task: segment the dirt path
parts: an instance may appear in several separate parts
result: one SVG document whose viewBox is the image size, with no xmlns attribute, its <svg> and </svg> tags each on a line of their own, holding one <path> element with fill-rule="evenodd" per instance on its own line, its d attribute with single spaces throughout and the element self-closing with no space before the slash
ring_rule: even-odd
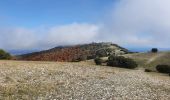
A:
<svg viewBox="0 0 170 100">
<path fill-rule="evenodd" d="M 166 55 L 166 53 L 160 53 L 156 55 L 149 59 L 146 63 L 147 64 L 149 64 L 157 59 L 162 57 Z"/>
</svg>

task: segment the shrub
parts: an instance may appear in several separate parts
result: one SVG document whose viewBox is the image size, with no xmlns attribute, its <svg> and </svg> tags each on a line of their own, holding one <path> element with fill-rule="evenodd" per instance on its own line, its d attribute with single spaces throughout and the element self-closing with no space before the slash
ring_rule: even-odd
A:
<svg viewBox="0 0 170 100">
<path fill-rule="evenodd" d="M 94 59 L 94 61 L 96 64 L 97 65 L 101 65 L 102 63 L 102 59 L 101 59 L 98 57 Z"/>
<path fill-rule="evenodd" d="M 145 69 L 145 72 L 151 72 L 153 71 L 149 69 Z"/>
<path fill-rule="evenodd" d="M 158 49 L 156 48 L 152 48 L 151 52 L 153 53 L 157 53 L 158 51 Z"/>
<path fill-rule="evenodd" d="M 157 71 L 161 73 L 170 73 L 170 65 L 157 65 L 156 68 Z"/>
<path fill-rule="evenodd" d="M 107 53 L 105 49 L 101 49 L 97 51 L 96 52 L 96 57 L 107 57 Z"/>
<path fill-rule="evenodd" d="M 81 55 L 80 58 L 79 56 L 77 60 L 79 61 L 83 61 L 87 60 L 87 56 L 85 55 Z"/>
<path fill-rule="evenodd" d="M 126 58 L 122 56 L 116 56 L 110 55 L 112 56 L 109 56 L 107 64 L 109 66 L 114 66 L 119 67 L 132 69 L 137 67 L 138 66 L 136 62 L 133 60 L 129 58 Z"/>
<path fill-rule="evenodd" d="M 0 50 L 0 59 L 11 59 L 11 55 L 3 50 L 1 48 Z"/>
<path fill-rule="evenodd" d="M 91 56 L 87 56 L 87 60 L 92 59 L 96 58 L 95 57 L 95 55 L 89 55 Z"/>
</svg>

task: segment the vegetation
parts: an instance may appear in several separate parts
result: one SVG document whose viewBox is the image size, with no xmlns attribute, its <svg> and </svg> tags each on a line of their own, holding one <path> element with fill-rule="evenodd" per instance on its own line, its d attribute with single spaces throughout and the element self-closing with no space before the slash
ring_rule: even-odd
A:
<svg viewBox="0 0 170 100">
<path fill-rule="evenodd" d="M 165 73 L 170 73 L 170 65 L 157 65 L 156 68 L 158 72 Z"/>
<path fill-rule="evenodd" d="M 148 69 L 150 69 L 155 72 L 156 71 L 157 71 L 155 67 L 158 65 L 170 65 L 170 52 L 168 51 L 163 51 L 165 52 L 151 53 L 147 52 L 149 53 L 136 53 L 123 55 L 127 58 L 130 58 L 137 62 L 138 66 L 141 67 Z"/>
<path fill-rule="evenodd" d="M 109 43 L 90 43 L 92 44 L 87 44 L 71 46 L 63 46 L 63 47 L 61 46 L 53 48 L 48 50 L 37 52 L 32 53 L 28 54 L 20 55 L 15 58 L 19 60 L 23 60 L 40 61 L 62 61 L 60 62 L 64 61 L 67 62 L 76 61 L 80 61 L 86 59 L 84 60 L 95 59 L 96 57 L 96 52 L 99 50 L 104 49 L 104 51 L 101 51 L 98 53 L 103 55 L 103 53 L 104 53 L 106 57 L 107 56 L 107 52 L 105 52 L 106 51 L 110 51 L 109 50 L 105 50 L 106 48 L 111 48 L 112 52 L 114 48 L 115 49 L 122 49 L 126 52 L 128 52 L 128 50 L 124 49 L 119 46 L 115 44 Z"/>
<path fill-rule="evenodd" d="M 11 55 L 5 51 L 1 49 L 0 50 L 0 57 L 1 61 L 3 59 L 11 59 Z"/>
<path fill-rule="evenodd" d="M 106 50 L 105 49 L 101 49 L 97 51 L 96 52 L 96 56 L 99 57 L 107 57 L 108 56 Z"/>
<path fill-rule="evenodd" d="M 102 59 L 98 57 L 94 59 L 94 61 L 96 64 L 97 65 L 101 65 L 102 63 Z"/>
<path fill-rule="evenodd" d="M 76 59 L 73 59 L 72 62 L 78 62 L 87 60 L 87 56 L 86 55 L 82 55 L 80 56 Z"/>
<path fill-rule="evenodd" d="M 149 69 L 145 69 L 145 72 L 151 72 L 153 71 Z"/>
<path fill-rule="evenodd" d="M 157 53 L 158 51 L 158 49 L 156 48 L 152 48 L 151 52 L 153 53 Z"/>
<path fill-rule="evenodd" d="M 133 60 L 129 58 L 126 58 L 122 56 L 116 56 L 110 55 L 112 56 L 109 56 L 107 64 L 108 66 L 112 66 L 126 68 L 132 69 L 137 67 L 138 66 L 136 62 Z"/>
</svg>

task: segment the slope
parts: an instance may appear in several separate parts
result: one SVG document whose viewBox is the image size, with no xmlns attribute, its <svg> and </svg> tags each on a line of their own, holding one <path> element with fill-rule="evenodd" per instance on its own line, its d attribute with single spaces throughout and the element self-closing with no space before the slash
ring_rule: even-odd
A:
<svg viewBox="0 0 170 100">
<path fill-rule="evenodd" d="M 128 57 L 134 59 L 139 65 L 141 67 L 154 69 L 156 65 L 161 64 L 165 64 L 170 65 L 170 52 L 167 51 L 167 52 L 150 53 L 138 53 L 130 54 L 126 54 L 123 56 Z"/>
<path fill-rule="evenodd" d="M 89 44 L 78 45 L 70 46 L 61 46 L 53 48 L 48 50 L 37 52 L 21 55 L 17 56 L 16 59 L 19 60 L 23 60 L 40 61 L 78 61 L 90 59 L 94 59 L 95 57 L 96 52 L 101 49 L 106 48 L 110 49 L 110 51 L 119 50 L 124 51 L 122 52 L 126 53 L 130 52 L 126 49 L 115 44 L 111 43 L 93 43 Z"/>
</svg>

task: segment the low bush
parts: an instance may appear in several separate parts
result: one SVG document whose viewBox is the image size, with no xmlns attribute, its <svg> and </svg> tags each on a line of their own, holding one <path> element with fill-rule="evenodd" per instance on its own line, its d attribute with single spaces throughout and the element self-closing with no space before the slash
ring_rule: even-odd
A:
<svg viewBox="0 0 170 100">
<path fill-rule="evenodd" d="M 98 57 L 94 59 L 94 61 L 96 64 L 97 65 L 101 65 L 102 63 L 102 59 Z"/>
<path fill-rule="evenodd" d="M 145 69 L 145 72 L 151 72 L 153 71 L 149 69 Z"/>
<path fill-rule="evenodd" d="M 0 50 L 0 57 L 1 61 L 3 58 L 4 60 L 7 59 L 11 59 L 11 55 L 3 50 L 1 48 Z"/>
<path fill-rule="evenodd" d="M 87 56 L 85 55 L 81 55 L 80 58 L 79 56 L 77 60 L 79 61 L 83 61 L 87 60 Z"/>
<path fill-rule="evenodd" d="M 108 66 L 112 66 L 126 68 L 132 69 L 137 67 L 138 66 L 136 62 L 133 60 L 129 58 L 126 58 L 122 56 L 116 56 L 110 55 L 112 56 L 109 56 L 107 64 Z"/>
<path fill-rule="evenodd" d="M 96 57 L 107 57 L 108 56 L 106 50 L 105 49 L 101 49 L 97 51 L 96 52 Z"/>
<path fill-rule="evenodd" d="M 157 65 L 156 68 L 157 71 L 161 73 L 170 73 L 170 65 Z"/>
<path fill-rule="evenodd" d="M 91 56 L 87 56 L 87 60 L 93 59 L 97 56 L 95 55 L 89 55 Z"/>
</svg>

